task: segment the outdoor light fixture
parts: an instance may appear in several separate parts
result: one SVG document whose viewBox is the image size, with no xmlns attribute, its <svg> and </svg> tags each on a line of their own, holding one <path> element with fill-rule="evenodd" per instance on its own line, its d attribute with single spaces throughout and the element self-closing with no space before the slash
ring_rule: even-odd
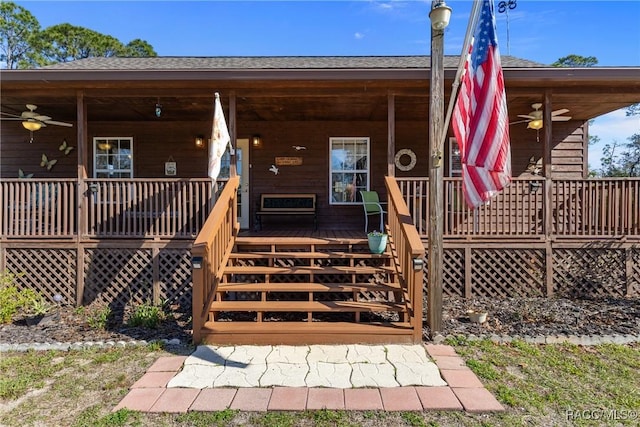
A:
<svg viewBox="0 0 640 427">
<path fill-rule="evenodd" d="M 162 107 L 160 103 L 159 102 L 159 97 L 155 106 L 155 114 L 157 118 L 161 118 L 160 117 L 162 113 Z"/>
<path fill-rule="evenodd" d="M 204 136 L 200 135 L 198 135 L 195 139 L 195 144 L 197 148 L 204 148 L 205 144 Z"/>
<path fill-rule="evenodd" d="M 432 28 L 435 30 L 444 30 L 448 25 L 450 20 L 452 9 L 448 7 L 444 1 L 438 1 L 433 4 L 429 15 L 431 22 Z"/>
<path fill-rule="evenodd" d="M 537 130 L 541 129 L 543 126 L 543 120 L 541 119 L 535 119 L 533 120 L 532 120 L 528 123 L 527 128 Z"/>
<path fill-rule="evenodd" d="M 41 129 L 42 125 L 40 122 L 28 120 L 22 122 L 22 126 L 26 129 L 33 132 L 38 130 Z"/>
<path fill-rule="evenodd" d="M 253 147 L 257 148 L 261 147 L 262 143 L 262 141 L 260 135 L 253 135 L 251 139 L 251 140 Z"/>
</svg>

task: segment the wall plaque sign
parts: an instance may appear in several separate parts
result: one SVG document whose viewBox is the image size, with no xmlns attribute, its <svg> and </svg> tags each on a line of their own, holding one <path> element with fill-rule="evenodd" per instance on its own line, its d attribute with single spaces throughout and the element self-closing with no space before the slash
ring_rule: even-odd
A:
<svg viewBox="0 0 640 427">
<path fill-rule="evenodd" d="M 275 157 L 275 165 L 278 166 L 299 166 L 303 164 L 303 158 L 301 157 Z"/>
</svg>

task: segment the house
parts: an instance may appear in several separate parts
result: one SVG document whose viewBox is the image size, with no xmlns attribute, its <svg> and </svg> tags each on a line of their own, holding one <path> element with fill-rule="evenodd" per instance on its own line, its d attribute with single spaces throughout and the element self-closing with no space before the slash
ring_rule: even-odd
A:
<svg viewBox="0 0 640 427">
<path fill-rule="evenodd" d="M 429 56 L 390 57 L 340 57 L 92 58 L 31 70 L 3 70 L 0 105 L 4 120 L 0 121 L 1 233 L 0 269 L 25 272 L 20 285 L 42 289 L 49 297 L 60 293 L 68 303 L 85 304 L 98 298 L 115 304 L 138 303 L 149 299 L 198 305 L 202 321 L 213 320 L 222 312 L 240 310 L 236 292 L 244 289 L 245 297 L 262 301 L 267 308 L 249 310 L 260 324 L 271 313 L 289 313 L 304 305 L 281 301 L 284 287 L 272 279 L 269 291 L 247 281 L 268 282 L 272 273 L 240 271 L 246 265 L 274 268 L 284 262 L 272 252 L 287 252 L 286 268 L 308 258 L 304 279 L 313 283 L 315 267 L 372 265 L 370 260 L 344 255 L 364 238 L 364 214 L 357 191 L 374 190 L 391 203 L 385 221 L 391 233 L 393 253 L 385 266 L 398 271 L 402 289 L 365 290 L 345 287 L 343 281 L 361 283 L 363 276 L 352 272 L 345 280 L 331 276 L 330 293 L 370 296 L 371 302 L 391 293 L 385 311 L 399 311 L 398 322 L 412 324 L 411 341 L 420 338 L 422 276 L 411 272 L 427 246 L 428 207 Z M 555 68 L 508 56 L 502 58 L 509 112 L 511 135 L 513 184 L 489 205 L 473 212 L 462 206 L 459 158 L 454 140 L 450 137 L 445 155 L 444 293 L 465 296 L 548 296 L 552 295 L 637 296 L 640 285 L 640 181 L 636 179 L 588 179 L 587 153 L 590 119 L 640 101 L 640 68 L 632 67 Z M 214 94 L 219 92 L 235 151 L 225 157 L 218 189 L 207 178 L 207 140 L 211 135 Z M 298 215 L 258 215 L 263 194 L 314 195 L 314 217 Z M 317 309 L 352 314 L 360 325 L 372 309 L 353 300 L 321 305 L 324 290 L 309 291 L 300 319 L 314 324 Z M 296 243 L 317 255 L 295 255 L 298 248 L 276 249 L 274 244 L 295 229 L 323 239 Z M 47 127 L 30 132 L 22 124 L 24 111 L 50 117 Z M 445 88 L 451 88 L 458 57 L 445 57 Z M 242 275 L 244 288 L 216 293 L 216 284 L 235 280 Z M 197 276 L 211 292 L 191 291 L 193 273 L 205 271 L 214 278 Z M 331 235 L 347 247 L 317 249 Z M 326 260 L 327 253 L 339 250 L 346 264 Z M 241 242 L 252 257 L 233 255 Z M 220 234 L 220 241 L 201 235 L 203 229 Z M 208 312 L 215 299 L 225 308 Z M 316 336 L 329 339 L 336 330 L 324 331 Z M 287 339 L 266 334 L 264 341 Z M 278 304 L 269 302 L 270 295 L 278 295 Z M 530 123 L 540 117 L 543 127 Z M 218 214 L 216 224 L 206 222 Z M 409 247 L 408 256 L 397 253 Z"/>
</svg>

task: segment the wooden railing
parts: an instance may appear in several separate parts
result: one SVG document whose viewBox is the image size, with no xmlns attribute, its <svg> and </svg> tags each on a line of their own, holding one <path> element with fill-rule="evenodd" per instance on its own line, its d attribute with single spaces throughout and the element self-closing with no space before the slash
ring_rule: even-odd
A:
<svg viewBox="0 0 640 427">
<path fill-rule="evenodd" d="M 203 225 L 212 206 L 211 181 L 207 179 L 190 180 L 170 179 L 93 179 L 87 181 L 87 227 L 84 234 L 93 237 L 124 237 L 195 238 Z"/>
<path fill-rule="evenodd" d="M 605 237 L 640 236 L 640 178 L 571 180 L 555 180 L 536 178 L 514 178 L 513 182 L 486 206 L 471 211 L 465 206 L 461 178 L 444 178 L 444 238 L 499 237 L 521 237 L 542 239 L 547 236 L 571 237 L 575 236 L 600 238 Z M 421 237 L 426 238 L 428 234 L 428 178 L 396 178 L 404 199 Z"/>
<path fill-rule="evenodd" d="M 0 183 L 0 224 L 2 237 L 51 238 L 62 238 L 74 236 L 77 228 L 76 213 L 77 204 L 76 189 L 76 180 L 70 179 L 43 180 L 25 179 L 3 179 Z"/>
<path fill-rule="evenodd" d="M 192 261 L 193 301 L 192 310 L 193 332 L 193 342 L 198 344 L 201 340 L 201 329 L 208 320 L 210 308 L 218 285 L 224 273 L 224 269 L 234 245 L 239 228 L 237 217 L 237 191 L 239 184 L 239 177 L 234 177 L 229 179 L 219 196 L 214 207 L 196 238 L 192 250 Z"/>
<path fill-rule="evenodd" d="M 385 177 L 388 199 L 388 219 L 389 235 L 400 282 L 402 286 L 409 305 L 410 319 L 414 332 L 414 342 L 420 342 L 422 338 L 423 284 L 423 268 L 425 249 L 417 232 L 402 194 L 395 179 L 391 177 Z"/>
</svg>

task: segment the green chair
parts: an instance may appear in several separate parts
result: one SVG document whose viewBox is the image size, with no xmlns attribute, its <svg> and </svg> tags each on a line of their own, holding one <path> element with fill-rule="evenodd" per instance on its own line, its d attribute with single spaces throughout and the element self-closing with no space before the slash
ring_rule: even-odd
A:
<svg viewBox="0 0 640 427">
<path fill-rule="evenodd" d="M 369 232 L 368 231 L 368 220 L 369 216 L 376 215 L 380 215 L 380 227 L 378 231 L 384 232 L 384 214 L 388 212 L 383 208 L 383 205 L 386 205 L 386 202 L 380 202 L 378 194 L 376 191 L 359 191 L 362 201 L 363 207 L 365 215 L 365 233 Z"/>
</svg>

